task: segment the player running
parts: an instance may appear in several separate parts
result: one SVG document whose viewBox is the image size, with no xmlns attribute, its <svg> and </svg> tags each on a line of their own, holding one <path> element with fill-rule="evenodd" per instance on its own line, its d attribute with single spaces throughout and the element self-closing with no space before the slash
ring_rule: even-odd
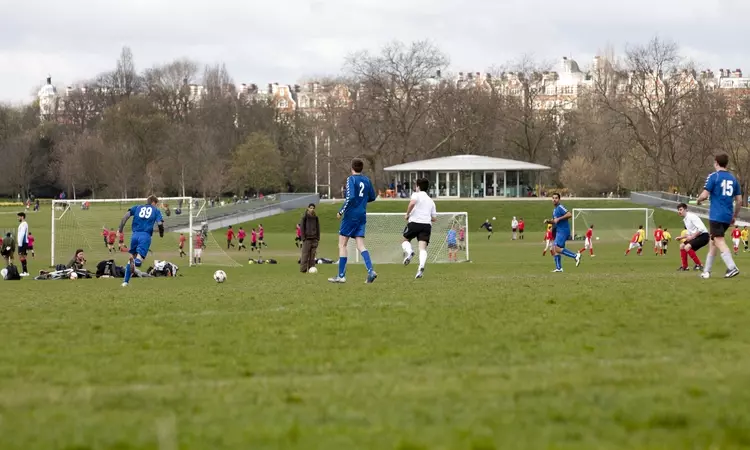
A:
<svg viewBox="0 0 750 450">
<path fill-rule="evenodd" d="M 634 235 L 631 240 L 628 248 L 625 253 L 625 256 L 627 256 L 633 248 L 637 248 L 637 256 L 642 254 L 644 235 L 645 237 L 645 232 L 642 225 L 640 225 L 639 228 Z"/>
<path fill-rule="evenodd" d="M 263 224 L 259 224 L 258 229 L 258 247 L 264 246 L 267 247 L 267 245 L 264 240 L 264 229 L 262 225 Z"/>
<path fill-rule="evenodd" d="M 114 253 L 114 246 L 116 241 L 117 235 L 117 234 L 114 229 L 110 229 L 110 230 L 107 235 L 108 245 L 108 252 L 112 253 L 113 251 Z"/>
<path fill-rule="evenodd" d="M 251 228 L 251 251 L 255 251 L 258 248 L 257 243 L 257 232 L 255 228 Z"/>
<path fill-rule="evenodd" d="M 578 252 L 582 254 L 589 249 L 590 257 L 594 257 L 593 244 L 592 239 L 593 241 L 593 232 L 594 226 L 592 223 L 585 234 L 584 247 Z"/>
<path fill-rule="evenodd" d="M 654 229 L 654 252 L 656 256 L 663 256 L 663 244 L 662 242 L 664 237 L 664 233 L 661 225 L 659 225 L 655 231 Z"/>
<path fill-rule="evenodd" d="M 560 202 L 560 194 L 553 192 L 552 197 L 554 207 L 553 212 L 553 218 L 545 222 L 555 224 L 555 240 L 552 252 L 556 267 L 553 273 L 559 273 L 563 272 L 561 255 L 574 259 L 576 263 L 576 267 L 580 266 L 581 258 L 581 254 L 573 252 L 565 247 L 566 242 L 570 235 L 570 229 L 569 220 L 572 216 L 571 212 L 566 209 Z"/>
<path fill-rule="evenodd" d="M 488 241 L 491 237 L 493 233 L 493 229 L 492 224 L 489 220 L 490 219 L 486 219 L 484 223 L 480 226 L 480 231 L 483 227 L 484 228 L 486 229 L 488 233 L 487 237 Z"/>
<path fill-rule="evenodd" d="M 741 209 L 742 195 L 741 186 L 735 177 L 727 169 L 729 158 L 726 154 L 720 154 L 715 157 L 714 165 L 715 171 L 708 176 L 703 190 L 695 202 L 699 205 L 708 198 L 710 202 L 709 213 L 710 238 L 708 255 L 701 278 L 709 279 L 717 249 L 727 268 L 724 277 L 729 278 L 735 277 L 739 272 L 724 238 L 726 230 L 734 223 Z"/>
<path fill-rule="evenodd" d="M 545 242 L 545 246 L 542 255 L 545 256 L 547 251 L 549 250 L 552 255 L 553 253 L 553 228 L 551 224 L 548 224 L 546 232 L 545 230 L 545 234 L 543 242 Z"/>
<path fill-rule="evenodd" d="M 244 243 L 244 239 L 245 239 L 247 234 L 243 227 L 240 227 L 238 231 L 237 237 L 238 239 L 238 251 L 241 251 L 244 247 L 244 249 L 248 249 L 247 248 Z"/>
<path fill-rule="evenodd" d="M 366 248 L 365 243 L 366 219 L 366 209 L 368 203 L 376 200 L 377 195 L 368 177 L 361 175 L 365 164 L 359 159 L 354 159 L 351 164 L 351 175 L 347 178 L 345 201 L 337 216 L 341 221 L 339 236 L 339 268 L 337 277 L 327 279 L 330 283 L 346 283 L 347 245 L 350 238 L 354 238 L 368 272 L 366 283 L 373 283 L 378 276 L 374 270 L 369 252 Z"/>
<path fill-rule="evenodd" d="M 734 230 L 733 228 L 732 233 L 731 237 L 732 237 L 734 256 L 738 255 L 739 248 L 740 246 L 741 234 L 741 230 L 740 230 L 738 225 L 735 225 Z"/>
<path fill-rule="evenodd" d="M 227 231 L 227 236 L 226 234 L 227 242 L 227 250 L 231 249 L 229 248 L 235 246 L 233 242 L 235 234 L 233 229 L 231 225 L 229 225 Z"/>
<path fill-rule="evenodd" d="M 301 237 L 302 235 L 300 224 L 296 224 L 295 244 L 297 248 L 300 248 L 302 239 Z"/>
<path fill-rule="evenodd" d="M 105 227 L 104 228 L 103 226 L 101 235 L 102 235 L 105 247 L 105 248 L 109 248 L 108 245 L 108 239 L 110 231 Z"/>
<path fill-rule="evenodd" d="M 748 252 L 749 249 L 748 240 L 750 236 L 749 235 L 748 227 L 744 226 L 741 232 L 741 240 L 744 246 L 744 248 L 743 252 Z"/>
<path fill-rule="evenodd" d="M 688 271 L 688 255 L 695 262 L 694 270 L 703 270 L 702 264 L 696 253 L 696 251 L 709 244 L 710 239 L 708 231 L 700 218 L 694 213 L 688 211 L 688 206 L 684 203 L 680 203 L 677 210 L 679 215 L 683 218 L 685 228 L 681 234 L 677 239 L 680 243 L 681 266 L 677 271 Z"/>
<path fill-rule="evenodd" d="M 432 223 L 436 222 L 437 218 L 436 206 L 433 200 L 428 196 L 427 192 L 429 189 L 429 180 L 425 178 L 421 178 L 416 181 L 415 191 L 412 195 L 405 216 L 407 223 L 403 233 L 403 237 L 402 248 L 404 252 L 404 259 L 403 264 L 408 265 L 414 255 L 414 252 L 410 241 L 415 238 L 418 240 L 419 252 L 419 267 L 415 278 L 418 279 L 423 277 L 428 254 L 427 249 L 431 237 Z M 453 243 L 453 251 L 456 248 L 455 231 L 451 228 Z M 451 248 L 449 242 L 449 253 Z"/>
<path fill-rule="evenodd" d="M 129 260 L 125 267 L 125 275 L 122 287 L 128 287 L 130 279 L 136 268 L 141 266 L 143 260 L 148 254 L 150 247 L 153 233 L 154 225 L 158 225 L 159 235 L 162 239 L 164 235 L 164 222 L 162 214 L 158 207 L 158 198 L 152 194 L 147 200 L 146 205 L 137 205 L 128 210 L 121 222 L 118 230 L 121 235 L 127 222 L 131 217 L 133 218 L 132 227 L 131 245 L 129 251 Z"/>
<path fill-rule="evenodd" d="M 672 239 L 671 233 L 668 230 L 667 228 L 664 228 L 662 244 L 663 249 L 663 253 L 666 257 L 667 254 L 668 246 L 669 241 Z"/>
<path fill-rule="evenodd" d="M 32 253 L 31 254 L 32 258 L 36 257 L 35 256 L 35 252 L 34 245 L 35 239 L 31 232 L 29 230 L 28 239 L 28 245 L 27 250 Z"/>
<path fill-rule="evenodd" d="M 181 258 L 187 254 L 184 251 L 184 247 L 186 239 L 186 238 L 183 233 L 180 233 L 179 240 L 179 244 L 178 248 L 180 252 L 180 258 Z"/>
</svg>

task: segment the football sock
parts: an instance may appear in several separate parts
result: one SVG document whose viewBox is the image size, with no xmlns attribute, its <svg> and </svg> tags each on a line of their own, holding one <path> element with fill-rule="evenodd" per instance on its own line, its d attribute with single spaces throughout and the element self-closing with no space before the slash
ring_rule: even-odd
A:
<svg viewBox="0 0 750 450">
<path fill-rule="evenodd" d="M 426 263 L 428 254 L 426 250 L 420 250 L 419 253 L 419 269 L 422 270 L 425 268 Z"/>
<path fill-rule="evenodd" d="M 721 254 L 721 257 L 725 264 L 729 270 L 733 270 L 737 268 L 733 260 L 732 255 L 730 251 L 726 251 Z M 26 271 L 24 267 L 24 272 L 27 272 Z M 23 262 L 25 268 L 25 262 L 24 263 Z"/>
<path fill-rule="evenodd" d="M 338 275 L 340 278 L 344 278 L 346 273 L 347 257 L 340 257 L 339 260 L 339 268 Z"/>
<path fill-rule="evenodd" d="M 28 273 L 27 266 L 27 261 L 25 257 L 20 259 L 22 267 L 22 272 L 24 273 Z"/>
<path fill-rule="evenodd" d="M 562 269 L 561 256 L 562 255 L 556 254 L 553 259 L 554 259 L 556 269 Z"/>
<path fill-rule="evenodd" d="M 413 249 L 411 243 L 407 241 L 403 241 L 405 242 L 402 242 L 402 248 L 406 257 L 408 257 L 413 253 Z"/>
<path fill-rule="evenodd" d="M 683 249 L 680 250 L 680 255 L 682 264 L 681 267 L 686 268 L 688 267 L 688 252 Z"/>
<path fill-rule="evenodd" d="M 124 282 L 127 283 L 128 283 L 131 277 L 131 265 L 129 260 L 125 267 L 125 271 Z"/>
<path fill-rule="evenodd" d="M 710 251 L 707 256 L 706 261 L 704 268 L 704 272 L 706 272 L 710 273 L 712 268 L 715 256 Z"/>
<path fill-rule="evenodd" d="M 577 254 L 566 248 L 564 250 L 563 248 L 562 254 L 567 257 L 575 259 L 577 256 Z"/>
<path fill-rule="evenodd" d="M 593 256 L 594 254 L 593 248 L 590 248 L 590 255 Z"/>
<path fill-rule="evenodd" d="M 365 250 L 361 252 L 362 257 L 366 267 L 368 273 L 372 271 L 373 267 L 369 252 L 368 250 Z"/>
<path fill-rule="evenodd" d="M 701 261 L 694 250 L 692 249 L 686 253 L 693 260 L 695 264 L 700 265 L 702 265 Z"/>
</svg>

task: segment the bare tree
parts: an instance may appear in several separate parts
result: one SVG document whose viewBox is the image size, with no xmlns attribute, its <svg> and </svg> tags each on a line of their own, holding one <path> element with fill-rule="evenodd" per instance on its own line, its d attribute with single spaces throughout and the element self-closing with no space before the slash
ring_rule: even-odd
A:
<svg viewBox="0 0 750 450">
<path fill-rule="evenodd" d="M 191 84 L 197 83 L 198 64 L 188 59 L 181 59 L 162 66 L 157 66 L 146 70 L 144 76 L 145 87 L 148 95 L 169 118 L 173 121 L 180 121 L 186 118 L 191 108 L 191 94 Z"/>
</svg>

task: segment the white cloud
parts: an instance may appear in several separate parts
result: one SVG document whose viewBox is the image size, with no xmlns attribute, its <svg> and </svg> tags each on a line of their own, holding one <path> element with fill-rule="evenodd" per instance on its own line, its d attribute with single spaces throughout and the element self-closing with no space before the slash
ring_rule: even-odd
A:
<svg viewBox="0 0 750 450">
<path fill-rule="evenodd" d="M 185 56 L 209 64 L 225 62 L 236 82 L 294 82 L 312 74 L 338 74 L 347 54 L 364 48 L 374 50 L 392 40 L 430 39 L 449 55 L 454 70 L 484 70 L 529 52 L 544 61 L 556 61 L 563 55 L 575 57 L 584 68 L 594 53 L 608 43 L 620 49 L 627 43 L 643 43 L 655 35 L 674 40 L 684 48 L 685 55 L 713 68 L 750 66 L 743 47 L 750 39 L 750 32 L 742 22 L 750 13 L 750 2 L 739 0 L 631 0 L 625 3 L 596 0 L 476 0 L 472 2 L 453 0 L 281 0 L 263 3 L 228 0 L 133 0 L 126 2 L 110 2 L 104 7 L 98 0 L 83 0 L 19 2 L 0 1 L 0 101 L 29 101 L 32 88 L 42 83 L 49 72 L 62 85 L 88 78 L 113 67 L 123 45 L 131 46 L 139 69 Z"/>
</svg>

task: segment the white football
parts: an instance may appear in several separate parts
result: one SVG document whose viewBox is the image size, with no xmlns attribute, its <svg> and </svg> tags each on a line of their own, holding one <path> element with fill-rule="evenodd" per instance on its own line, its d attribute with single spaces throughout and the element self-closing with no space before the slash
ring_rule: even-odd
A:
<svg viewBox="0 0 750 450">
<path fill-rule="evenodd" d="M 69 277 L 71 280 L 75 280 L 78 279 L 78 276 L 76 272 L 71 272 Z"/>
<path fill-rule="evenodd" d="M 6 268 L 2 268 L 4 269 L 0 270 L 0 279 L 5 280 L 6 277 L 8 272 Z"/>
<path fill-rule="evenodd" d="M 316 267 L 312 267 L 308 269 L 308 273 L 314 274 L 318 272 L 317 268 Z"/>
<path fill-rule="evenodd" d="M 492 220 L 496 220 L 496 217 L 492 217 Z"/>
<path fill-rule="evenodd" d="M 596 240 L 599 240 L 601 238 L 597 237 L 596 236 Z"/>
<path fill-rule="evenodd" d="M 226 281 L 227 277 L 226 273 L 225 272 L 221 270 L 217 270 L 214 274 L 213 276 L 214 280 L 218 283 L 222 283 Z"/>
</svg>

